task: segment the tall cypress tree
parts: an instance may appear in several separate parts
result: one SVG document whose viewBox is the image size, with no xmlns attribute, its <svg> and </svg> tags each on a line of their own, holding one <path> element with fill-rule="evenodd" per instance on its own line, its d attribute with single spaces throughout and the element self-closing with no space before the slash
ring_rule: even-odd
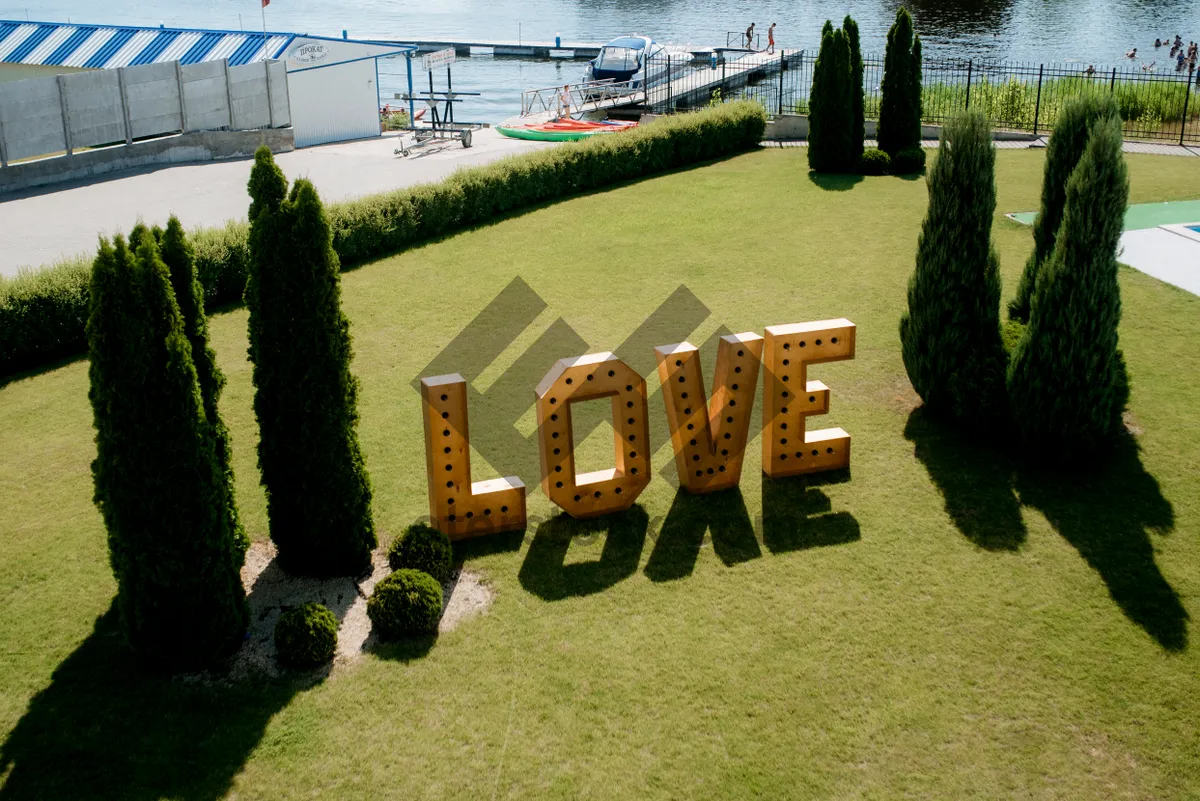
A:
<svg viewBox="0 0 1200 801">
<path fill-rule="evenodd" d="M 810 168 L 818 172 L 850 172 L 857 171 L 862 149 L 861 141 L 856 147 L 853 143 L 854 114 L 851 87 L 851 67 L 849 42 L 843 29 L 834 29 L 828 21 L 823 31 L 822 45 L 814 69 L 814 76 L 810 106 L 808 159 Z"/>
<path fill-rule="evenodd" d="M 859 30 L 856 21 L 848 14 L 843 21 L 843 28 L 847 37 L 850 53 L 851 76 L 850 81 L 851 104 L 853 117 L 850 146 L 855 163 L 860 161 L 864 150 L 865 132 L 864 87 L 864 65 L 861 52 Z"/>
<path fill-rule="evenodd" d="M 268 497 L 269 528 L 284 567 L 292 573 L 315 576 L 354 575 L 367 569 L 376 540 L 371 513 L 371 489 L 357 438 L 357 383 L 350 373 L 351 345 L 348 321 L 340 308 L 339 262 L 332 248 L 331 230 L 316 191 L 308 181 L 297 180 L 288 195 L 287 183 L 266 146 L 258 150 L 249 182 L 252 262 L 246 293 L 249 310 L 250 357 L 254 365 L 255 409 L 260 428 L 259 465 Z"/>
<path fill-rule="evenodd" d="M 903 359 L 912 384 L 931 412 L 963 426 L 984 427 L 1000 421 L 1005 413 L 1005 355 L 1000 328 L 1000 266 L 991 235 L 996 199 L 994 170 L 995 150 L 986 118 L 976 110 L 952 118 L 943 129 L 939 151 L 928 177 L 929 206 L 919 239 L 915 270 L 908 286 L 908 307 L 899 324 Z"/>
<path fill-rule="evenodd" d="M 1108 93 L 1092 93 L 1068 102 L 1060 112 L 1047 147 L 1040 209 L 1034 223 L 1034 249 L 1027 262 L 1014 299 L 1009 303 L 1008 310 L 1011 319 L 1027 322 L 1038 273 L 1048 261 L 1053 251 L 1065 209 L 1068 181 L 1080 160 L 1088 143 L 1089 131 L 1098 119 L 1120 119 L 1119 107 L 1114 97 Z"/>
<path fill-rule="evenodd" d="M 919 38 L 915 37 L 911 15 L 903 6 L 898 9 L 895 21 L 888 32 L 883 76 L 877 138 L 880 149 L 892 155 L 906 149 L 921 146 L 921 48 Z"/>
<path fill-rule="evenodd" d="M 234 476 L 229 432 L 220 415 L 218 407 L 219 399 L 226 380 L 217 364 L 215 352 L 208 345 L 207 317 L 204 312 L 203 291 L 195 266 L 193 249 L 178 218 L 172 214 L 165 230 L 159 236 L 162 260 L 168 267 L 172 289 L 182 317 L 185 334 L 191 347 L 191 355 L 197 374 L 202 400 L 218 461 L 224 477 L 225 491 L 224 505 L 239 548 L 243 553 L 249 547 L 249 540 L 239 516 L 234 495 Z"/>
<path fill-rule="evenodd" d="M 113 247 L 102 241 L 93 269 L 88 327 L 92 403 L 97 434 L 97 457 L 93 464 L 95 496 L 108 530 L 110 557 L 118 584 L 117 604 L 126 639 L 146 660 L 174 670 L 202 667 L 235 648 L 247 626 L 247 609 L 239 572 L 241 553 L 224 504 L 224 482 L 203 409 L 198 381 L 165 265 L 148 230 L 140 226 L 132 236 L 136 254 L 118 236 Z"/>
<path fill-rule="evenodd" d="M 1067 184 L 1065 208 L 1053 255 L 1037 276 L 1028 325 L 1013 354 L 1008 373 L 1009 398 L 1016 425 L 1026 441 L 1065 459 L 1084 458 L 1109 444 L 1120 431 L 1128 389 L 1117 338 L 1121 307 L 1116 254 L 1128 197 L 1128 176 L 1123 154 L 1120 119 L 1106 117 L 1093 123 L 1084 152 Z"/>
</svg>

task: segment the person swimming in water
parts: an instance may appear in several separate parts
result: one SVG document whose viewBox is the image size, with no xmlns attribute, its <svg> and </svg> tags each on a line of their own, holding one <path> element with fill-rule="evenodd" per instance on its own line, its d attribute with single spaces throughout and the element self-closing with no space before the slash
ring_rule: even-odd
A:
<svg viewBox="0 0 1200 801">
<path fill-rule="evenodd" d="M 1125 54 L 1126 58 L 1131 59 L 1136 59 L 1137 53 L 1137 48 L 1135 47 L 1129 51 Z"/>
</svg>

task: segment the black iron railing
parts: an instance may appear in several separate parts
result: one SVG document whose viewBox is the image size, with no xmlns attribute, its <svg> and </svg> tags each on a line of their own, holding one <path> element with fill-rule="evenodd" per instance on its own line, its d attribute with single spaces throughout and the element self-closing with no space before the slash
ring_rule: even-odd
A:
<svg viewBox="0 0 1200 801">
<path fill-rule="evenodd" d="M 997 129 L 1042 134 L 1050 132 L 1064 103 L 1092 90 L 1114 93 L 1123 117 L 1126 138 L 1200 145 L 1200 75 L 1194 67 L 1185 72 L 1146 71 L 1139 68 L 1020 63 L 928 58 L 922 64 L 923 122 L 938 125 L 965 108 L 981 109 Z M 651 61 L 650 74 L 668 75 L 647 92 L 647 103 L 656 113 L 738 98 L 758 99 L 771 115 L 807 114 L 816 51 L 780 51 L 774 54 L 718 51 L 711 61 L 668 64 L 665 60 Z M 882 57 L 864 56 L 864 97 L 866 119 L 877 119 L 883 73 Z"/>
</svg>

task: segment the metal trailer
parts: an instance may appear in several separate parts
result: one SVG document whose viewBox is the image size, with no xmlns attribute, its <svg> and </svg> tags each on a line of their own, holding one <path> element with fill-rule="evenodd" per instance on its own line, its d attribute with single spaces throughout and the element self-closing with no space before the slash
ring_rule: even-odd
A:
<svg viewBox="0 0 1200 801">
<path fill-rule="evenodd" d="M 407 102 L 409 109 L 409 126 L 402 131 L 412 135 L 412 143 L 406 144 L 402 133 L 400 146 L 394 150 L 394 154 L 406 157 L 415 149 L 437 141 L 460 141 L 465 149 L 472 146 L 472 132 L 484 127 L 483 123 L 467 122 L 457 122 L 454 117 L 454 104 L 464 97 L 478 97 L 482 93 L 457 91 L 453 89 L 451 66 L 455 59 L 455 51 L 451 48 L 423 56 L 423 66 L 428 75 L 429 91 L 413 92 L 411 54 L 406 54 L 408 58 L 409 92 L 395 94 L 395 99 Z M 447 89 L 438 91 L 434 85 L 434 69 L 444 65 L 446 69 Z M 424 103 L 429 116 L 428 125 L 416 125 L 415 105 L 418 100 Z"/>
</svg>

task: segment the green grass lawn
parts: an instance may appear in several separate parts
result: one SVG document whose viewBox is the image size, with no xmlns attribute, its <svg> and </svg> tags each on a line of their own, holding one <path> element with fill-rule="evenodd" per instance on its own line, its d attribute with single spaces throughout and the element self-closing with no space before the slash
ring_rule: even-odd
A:
<svg viewBox="0 0 1200 801">
<path fill-rule="evenodd" d="M 1200 798 L 1200 487 L 1200 298 L 1124 269 L 1122 342 L 1134 384 L 1129 421 L 1137 443 L 1085 476 L 1071 479 L 1040 468 L 1037 448 L 1007 452 L 955 437 L 922 416 L 901 362 L 897 328 L 927 195 L 923 181 L 888 178 L 810 180 L 803 149 L 774 149 L 560 203 L 348 272 L 342 281 L 361 385 L 361 431 L 383 544 L 427 510 L 421 419 L 412 380 L 518 275 L 546 302 L 516 341 L 486 336 L 457 365 L 490 395 L 472 407 L 473 437 L 515 440 L 490 472 L 477 454 L 474 479 L 515 472 L 531 487 L 529 532 L 472 543 L 463 554 L 498 592 L 493 608 L 427 647 L 393 645 L 321 680 L 213 687 L 143 675 L 122 649 L 110 610 L 114 587 L 88 469 L 95 450 L 83 360 L 0 387 L 0 783 L 0 798 L 695 798 Z M 677 498 L 660 394 L 650 401 L 656 477 L 632 511 L 585 527 L 555 517 L 540 490 L 531 414 L 534 384 L 558 357 L 619 348 L 682 284 L 697 300 L 678 294 L 635 340 L 629 360 L 655 387 L 652 345 L 844 315 L 857 324 L 857 359 L 812 369 L 833 391 L 830 415 L 809 427 L 842 426 L 855 437 L 851 475 L 769 482 L 761 478 L 758 438 L 750 444 L 740 492 Z M 221 407 L 233 435 L 241 515 L 255 540 L 266 537 L 265 501 L 257 478 L 245 309 L 213 318 L 213 342 L 229 381 Z M 1008 297 L 1032 244 L 1030 230 L 999 215 L 1037 207 L 1043 158 L 1040 151 L 1000 151 L 996 235 Z M 1200 197 L 1200 158 L 1129 156 L 1133 203 Z M 604 425 L 582 444 L 582 470 L 603 466 L 610 447 Z M 488 419 L 514 419 L 517 432 L 485 430 Z"/>
</svg>

